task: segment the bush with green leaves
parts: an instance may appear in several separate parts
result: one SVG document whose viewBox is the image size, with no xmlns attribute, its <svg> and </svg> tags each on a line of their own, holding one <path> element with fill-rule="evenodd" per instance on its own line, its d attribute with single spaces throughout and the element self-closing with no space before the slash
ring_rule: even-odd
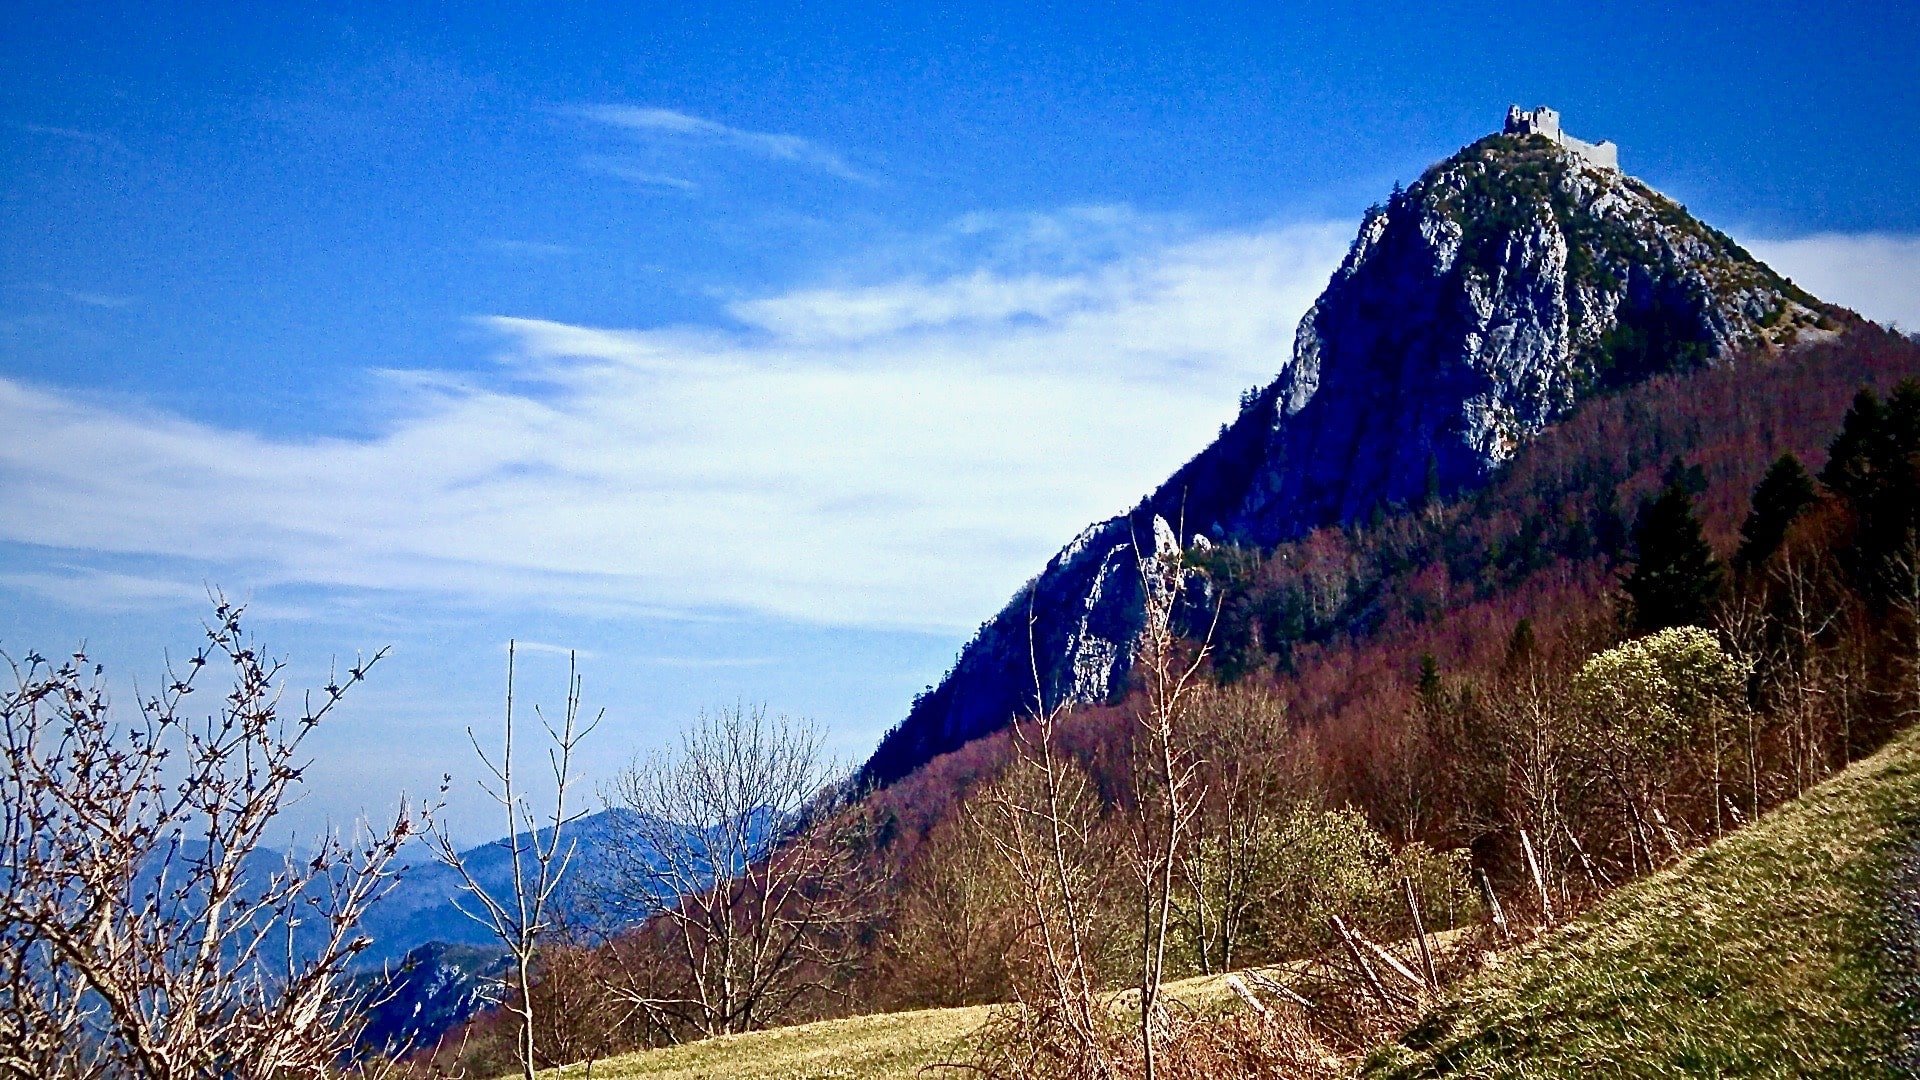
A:
<svg viewBox="0 0 1920 1080">
<path fill-rule="evenodd" d="M 1397 847 L 1357 810 L 1298 807 L 1266 816 L 1262 823 L 1252 870 L 1254 902 L 1247 932 L 1247 959 L 1275 960 L 1310 954 L 1334 944 L 1328 918 L 1336 915 L 1351 924 L 1395 935 L 1410 924 L 1403 880 L 1411 878 L 1429 928 L 1438 929 L 1471 917 L 1475 911 L 1465 851 L 1439 851 L 1418 842 Z"/>
<path fill-rule="evenodd" d="M 1676 781 L 1690 770 L 1710 770 L 1716 779 L 1730 712 L 1740 706 L 1750 667 L 1727 653 L 1713 634 L 1697 626 L 1678 626 L 1635 639 L 1589 658 L 1574 677 L 1572 688 L 1576 708 L 1579 743 L 1592 772 L 1627 819 L 1631 843 L 1656 862 L 1662 850 L 1678 852 L 1679 839 L 1672 834 L 1679 821 L 1667 811 Z M 1717 790 L 1709 796 L 1709 807 L 1718 804 Z"/>
</svg>

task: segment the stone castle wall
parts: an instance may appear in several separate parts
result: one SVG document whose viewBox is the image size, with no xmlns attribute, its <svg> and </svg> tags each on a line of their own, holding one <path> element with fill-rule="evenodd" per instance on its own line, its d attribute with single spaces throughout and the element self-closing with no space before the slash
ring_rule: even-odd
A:
<svg viewBox="0 0 1920 1080">
<path fill-rule="evenodd" d="M 1503 130 L 1506 134 L 1539 135 L 1577 154 L 1592 165 L 1618 171 L 1618 148 L 1612 141 L 1589 143 L 1565 133 L 1561 126 L 1558 112 L 1544 105 L 1532 110 L 1522 110 L 1517 106 L 1510 106 Z"/>
</svg>

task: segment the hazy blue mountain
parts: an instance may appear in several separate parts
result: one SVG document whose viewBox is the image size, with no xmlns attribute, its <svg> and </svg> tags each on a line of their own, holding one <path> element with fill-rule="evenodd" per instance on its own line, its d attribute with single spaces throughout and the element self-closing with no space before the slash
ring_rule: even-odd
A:
<svg viewBox="0 0 1920 1080">
<path fill-rule="evenodd" d="M 362 1034 L 363 1044 L 399 1053 L 432 1047 L 445 1032 L 499 1001 L 502 978 L 510 968 L 510 957 L 502 947 L 433 942 L 415 948 L 398 961 L 382 970 L 365 972 L 356 978 L 357 989 L 366 999 L 367 1025 Z"/>
<path fill-rule="evenodd" d="M 416 848 L 396 888 L 374 906 L 361 925 L 374 942 L 360 962 L 364 968 L 395 962 L 427 942 L 483 946 L 494 941 L 491 928 L 473 920 L 466 912 L 481 913 L 479 905 L 464 889 L 459 874 Z M 574 845 L 574 855 L 557 900 L 563 909 L 575 907 L 583 889 L 606 887 L 612 851 L 627 838 L 628 810 L 610 809 L 575 820 L 563 828 L 563 842 Z M 504 839 L 476 846 L 461 853 L 469 871 L 489 894 L 501 899 L 511 895 L 512 871 L 510 849 Z M 522 833 L 522 843 L 530 846 L 537 838 Z M 536 840 L 544 842 L 551 832 L 543 829 Z"/>
<path fill-rule="evenodd" d="M 506 953 L 491 931 L 461 910 L 480 910 L 455 871 L 430 859 L 416 859 L 401 876 L 400 884 L 371 910 L 361 926 L 375 942 L 359 963 L 361 992 L 370 1000 L 367 1040 L 372 1045 L 418 1048 L 432 1044 L 441 1034 L 499 1000 L 499 979 L 507 970 Z M 574 854 L 555 900 L 556 916 L 593 934 L 615 932 L 646 917 L 647 898 L 630 895 L 638 885 L 633 858 L 643 845 L 635 828 L 642 822 L 629 810 L 611 809 L 576 820 L 563 828 L 562 841 L 574 845 Z M 491 895 L 503 900 L 512 895 L 512 857 L 507 842 L 495 841 L 462 852 L 468 870 Z M 749 834 L 758 850 L 778 835 L 772 815 L 756 814 Z M 543 830 L 536 836 L 521 833 L 523 844 L 546 841 L 551 831 Z"/>
</svg>

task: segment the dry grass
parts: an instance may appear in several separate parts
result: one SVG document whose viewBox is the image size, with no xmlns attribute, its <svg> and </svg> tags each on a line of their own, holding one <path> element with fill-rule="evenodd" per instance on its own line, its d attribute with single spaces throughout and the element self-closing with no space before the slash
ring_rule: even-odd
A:
<svg viewBox="0 0 1920 1080">
<path fill-rule="evenodd" d="M 927 1010 L 841 1019 L 710 1039 L 606 1060 L 591 1066 L 594 1080 L 636 1078 L 664 1080 L 703 1080 L 725 1078 L 744 1080 L 873 1080 L 915 1077 L 923 1067 L 960 1056 L 966 1039 L 984 1022 L 989 1008 L 983 1007 Z M 580 1065 L 541 1074 L 554 1080 L 588 1077 L 587 1066 Z"/>
<path fill-rule="evenodd" d="M 604 1060 L 591 1066 L 577 1065 L 540 1074 L 551 1080 L 631 1080 L 723 1080 L 909 1080 L 923 1076 L 964 1077 L 970 1073 L 928 1067 L 967 1059 L 969 1040 L 988 1019 L 993 1006 L 977 1006 L 861 1016 L 711 1039 Z M 1210 1012 L 1232 1008 L 1235 998 L 1220 977 L 1201 977 L 1168 984 L 1167 992 L 1190 1011 Z"/>
</svg>

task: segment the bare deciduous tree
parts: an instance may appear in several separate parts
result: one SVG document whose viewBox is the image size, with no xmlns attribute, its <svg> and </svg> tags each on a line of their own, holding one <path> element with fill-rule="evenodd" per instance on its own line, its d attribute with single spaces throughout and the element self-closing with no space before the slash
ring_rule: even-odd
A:
<svg viewBox="0 0 1920 1080">
<path fill-rule="evenodd" d="M 536 999 L 536 1043 L 544 1063 L 555 1065 L 594 1061 L 617 1051 L 626 1035 L 628 1012 L 605 991 L 608 968 L 614 958 L 606 951 L 568 939 L 567 927 L 558 927 L 541 949 L 533 992 Z"/>
<path fill-rule="evenodd" d="M 975 817 L 959 812 L 935 827 L 906 873 L 907 881 L 890 921 L 885 944 L 888 963 L 883 1001 L 894 1007 L 915 1008 L 1000 1001 L 1008 996 L 1007 955 L 1018 929 L 1022 901 L 1019 886 Z"/>
<path fill-rule="evenodd" d="M 1771 660 L 1772 644 L 1769 639 L 1772 626 L 1765 607 L 1765 594 L 1758 589 L 1749 588 L 1736 593 L 1719 611 L 1716 627 L 1736 661 L 1749 671 L 1766 671 Z M 1747 707 L 1740 710 L 1743 723 L 1741 755 L 1745 791 L 1741 800 L 1745 819 L 1749 821 L 1759 818 L 1761 804 L 1760 743 L 1767 714 L 1759 708 Z"/>
<path fill-rule="evenodd" d="M 1837 680 L 1826 640 L 1840 620 L 1836 606 L 1823 588 L 1827 567 L 1805 554 L 1790 552 L 1775 564 L 1774 576 L 1779 595 L 1779 631 L 1783 644 L 1773 669 L 1774 695 L 1785 718 L 1792 794 L 1799 795 L 1819 780 L 1830 768 L 1831 756 L 1825 738 L 1831 728 L 1829 713 L 1845 714 L 1832 708 Z"/>
<path fill-rule="evenodd" d="M 1192 696 L 1200 689 L 1212 629 L 1193 651 L 1185 653 L 1174 617 L 1187 572 L 1177 547 L 1168 552 L 1162 534 L 1151 556 L 1134 549 L 1142 596 L 1142 625 L 1133 661 L 1144 686 L 1128 757 L 1134 796 L 1118 844 L 1130 853 L 1139 902 L 1128 939 L 1138 949 L 1130 966 L 1140 1016 L 1132 1053 L 1123 1045 L 1111 995 L 1103 990 L 1104 954 L 1101 895 L 1109 885 L 1102 867 L 1110 861 L 1100 848 L 1102 802 L 1083 770 L 1061 752 L 1058 733 L 1066 710 L 1045 700 L 1031 633 L 1036 616 L 1029 609 L 1029 650 L 1035 696 L 1033 714 L 1013 728 L 1014 768 L 967 808 L 997 846 L 1026 899 L 1026 928 L 1016 943 L 1014 1009 L 998 1010 L 979 1041 L 980 1057 L 969 1066 L 989 1076 L 1113 1077 L 1137 1059 L 1145 1077 L 1154 1077 L 1170 1031 L 1160 997 L 1176 913 L 1176 892 L 1204 791 L 1199 760 L 1184 724 Z"/>
<path fill-rule="evenodd" d="M 1136 801 L 1135 856 L 1140 890 L 1141 948 L 1138 973 L 1142 1067 L 1145 1080 L 1155 1080 L 1159 1047 L 1164 1031 L 1160 993 L 1165 977 L 1168 942 L 1174 914 L 1176 880 L 1204 792 L 1197 758 L 1182 726 L 1190 701 L 1199 688 L 1212 631 L 1187 655 L 1182 655 L 1174 616 L 1186 573 L 1179 549 L 1142 556 L 1136 547 L 1135 555 L 1141 578 L 1144 617 L 1136 663 L 1144 675 L 1144 699 L 1138 710 L 1132 763 Z"/>
<path fill-rule="evenodd" d="M 267 660 L 242 630 L 242 609 L 217 597 L 205 645 L 128 719 L 115 715 L 100 676 L 81 653 L 58 665 L 35 655 L 14 666 L 15 684 L 0 705 L 0 1044 L 0 1076 L 31 1080 L 75 1077 L 276 1079 L 331 1076 L 352 1051 L 359 1023 L 347 981 L 348 963 L 370 943 L 357 929 L 363 913 L 394 884 L 395 857 L 426 820 L 402 805 L 390 827 L 327 836 L 307 856 L 274 858 L 263 845 L 278 815 L 295 797 L 305 769 L 304 740 L 381 655 L 357 662 L 290 714 L 282 712 L 281 664 Z M 186 712 L 205 668 L 228 667 L 234 683 L 212 715 L 197 719 Z"/>
<path fill-rule="evenodd" d="M 861 866 L 860 830 L 837 806 L 841 774 L 826 752 L 824 731 L 810 721 L 777 716 L 756 705 L 703 713 L 683 731 L 677 747 L 633 761 L 602 793 L 625 835 L 612 852 L 614 899 L 627 916 L 648 920 L 653 940 L 668 942 L 673 958 L 671 978 L 623 981 L 612 989 L 662 1030 L 709 1036 L 749 1030 L 778 1022 L 809 996 L 830 991 L 861 955 L 854 941 L 867 916 L 873 885 Z"/>
<path fill-rule="evenodd" d="M 1007 775 L 962 807 L 989 837 L 1016 880 L 1025 907 L 1012 965 L 1016 1005 L 996 1012 L 978 1044 L 983 1057 L 972 1066 L 984 1075 L 1011 1077 L 1072 1076 L 1104 1080 L 1117 1074 L 1112 1042 L 1113 1017 L 1103 990 L 1104 951 L 1098 924 L 1101 895 L 1109 883 L 1102 867 L 1111 857 L 1098 845 L 1099 799 L 1085 772 L 1060 751 L 1057 729 L 1063 709 L 1042 709 L 1012 730 L 1016 762 Z"/>
<path fill-rule="evenodd" d="M 1906 700 L 1898 707 L 1898 715 L 1910 720 L 1920 714 L 1920 533 L 1910 528 L 1889 562 L 1888 574 L 1892 607 L 1899 618 L 1895 628 L 1895 661 L 1901 674 L 1898 695 Z"/>
<path fill-rule="evenodd" d="M 1562 850 L 1562 842 L 1573 835 L 1570 814 L 1583 793 L 1581 771 L 1576 766 L 1571 724 L 1562 678 L 1543 658 L 1531 657 L 1518 663 L 1487 690 L 1486 701 L 1493 720 L 1488 733 L 1492 758 L 1500 763 L 1506 822 L 1520 835 L 1529 836 L 1548 887 L 1559 884 L 1565 892 L 1563 872 L 1573 854 Z M 1591 887 L 1597 885 L 1599 869 L 1582 864 L 1582 874 Z"/>
<path fill-rule="evenodd" d="M 1285 702 L 1271 690 L 1251 681 L 1224 688 L 1208 688 L 1196 701 L 1188 738 L 1206 747 L 1204 803 L 1196 818 L 1194 838 L 1179 859 L 1180 888 L 1175 898 L 1175 915 L 1203 973 L 1231 971 L 1245 935 L 1261 903 L 1273 848 L 1269 841 L 1275 813 L 1285 804 L 1299 801 L 1312 782 L 1306 767 L 1312 752 L 1301 736 L 1288 731 Z"/>
<path fill-rule="evenodd" d="M 575 780 L 572 760 L 580 742 L 596 728 L 604 711 L 583 726 L 580 721 L 582 683 L 573 654 L 569 655 L 568 680 L 562 715 L 557 728 L 536 704 L 535 713 L 548 739 L 548 765 L 554 788 L 551 812 L 539 815 L 515 779 L 515 644 L 509 641 L 503 744 L 498 760 L 482 749 L 471 728 L 467 730 L 476 754 L 493 779 L 480 784 L 504 811 L 508 834 L 502 841 L 511 875 L 510 894 L 496 897 L 475 877 L 463 855 L 444 828 L 433 831 L 430 843 L 436 857 L 457 873 L 474 906 L 463 909 L 470 918 L 493 933 L 512 956 L 506 1007 L 518 1019 L 517 1056 L 525 1080 L 532 1080 L 536 1066 L 543 1063 L 537 1046 L 540 1027 L 534 988 L 541 939 L 552 929 L 551 907 L 575 852 L 575 843 L 564 836 L 565 827 L 581 815 L 568 809 L 568 793 Z"/>
</svg>

